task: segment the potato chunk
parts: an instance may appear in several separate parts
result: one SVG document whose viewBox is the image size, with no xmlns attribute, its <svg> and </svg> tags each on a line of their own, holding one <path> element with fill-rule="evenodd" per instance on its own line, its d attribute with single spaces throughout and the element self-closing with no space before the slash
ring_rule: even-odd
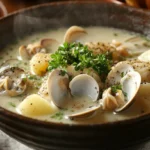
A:
<svg viewBox="0 0 150 150">
<path fill-rule="evenodd" d="M 36 53 L 38 54 L 35 54 L 32 58 L 30 62 L 31 73 L 41 76 L 42 76 L 46 73 L 48 65 L 48 61 L 50 60 L 50 54 L 40 53 Z"/>
<path fill-rule="evenodd" d="M 36 94 L 31 94 L 33 95 L 30 95 L 23 100 L 17 108 L 18 112 L 22 114 L 23 115 L 30 117 L 39 116 L 50 114 L 52 114 L 56 112 L 57 110 L 57 108 L 53 103 L 49 102 L 43 98 Z"/>
</svg>

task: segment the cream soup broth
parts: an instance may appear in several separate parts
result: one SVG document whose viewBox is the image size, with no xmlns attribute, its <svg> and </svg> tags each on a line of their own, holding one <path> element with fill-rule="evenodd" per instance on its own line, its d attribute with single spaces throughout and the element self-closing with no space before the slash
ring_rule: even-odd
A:
<svg viewBox="0 0 150 150">
<path fill-rule="evenodd" d="M 71 103 L 67 104 L 67 108 L 61 109 L 57 108 L 55 112 L 47 115 L 43 115 L 31 116 L 33 118 L 48 121 L 54 122 L 71 123 L 95 124 L 127 119 L 135 117 L 143 113 L 148 113 L 150 110 L 150 96 L 145 96 L 140 93 L 142 95 L 139 100 L 137 95 L 136 99 L 133 105 L 125 111 L 118 113 L 114 113 L 111 111 L 105 111 L 100 109 L 88 117 L 81 119 L 74 120 L 68 119 L 67 115 L 75 112 L 79 112 L 88 107 L 92 106 L 93 102 L 88 97 L 74 98 Z M 150 45 L 148 39 L 144 38 L 139 35 L 122 30 L 115 29 L 111 28 L 97 27 L 89 27 L 84 29 L 89 33 L 79 38 L 78 37 L 78 41 L 82 43 L 91 42 L 112 42 L 112 40 L 116 40 L 126 46 L 129 53 L 131 53 L 133 57 L 129 57 L 128 59 L 132 59 L 142 52 L 148 50 Z M 29 60 L 21 60 L 19 54 L 18 50 L 21 45 L 25 45 L 30 44 L 34 42 L 37 42 L 43 38 L 51 38 L 55 39 L 61 43 L 63 43 L 63 38 L 65 33 L 67 29 L 63 28 L 57 30 L 45 32 L 46 33 L 40 33 L 32 35 L 23 39 L 18 39 L 17 44 L 8 46 L 4 49 L 0 51 L 0 63 L 2 67 L 10 64 L 22 68 L 27 72 L 30 72 Z M 28 95 L 33 94 L 37 94 L 40 87 L 47 77 L 41 77 L 37 76 L 33 86 L 28 86 L 27 90 L 23 94 L 14 97 L 3 95 L 0 96 L 0 106 L 9 110 L 16 113 L 20 113 L 17 108 L 17 107 Z M 132 39 L 132 38 L 137 36 L 141 38 L 140 40 Z M 131 42 L 127 40 L 131 39 Z M 30 79 L 33 80 L 35 79 Z"/>
</svg>

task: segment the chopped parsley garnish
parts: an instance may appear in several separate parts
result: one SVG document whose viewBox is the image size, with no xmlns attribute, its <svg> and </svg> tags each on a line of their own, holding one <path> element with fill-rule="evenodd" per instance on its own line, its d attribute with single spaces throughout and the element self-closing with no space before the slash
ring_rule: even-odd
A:
<svg viewBox="0 0 150 150">
<path fill-rule="evenodd" d="M 25 83 L 27 80 L 27 78 L 22 78 L 22 79 Z"/>
<path fill-rule="evenodd" d="M 58 119 L 58 120 L 62 120 L 64 115 L 64 113 L 60 111 L 61 112 L 58 112 L 51 116 L 51 118 Z"/>
<path fill-rule="evenodd" d="M 109 53 L 94 55 L 93 52 L 88 49 L 88 47 L 80 43 L 63 43 L 65 44 L 61 45 L 55 53 L 51 55 L 51 61 L 49 61 L 48 71 L 52 71 L 54 69 L 58 68 L 62 70 L 65 70 L 68 65 L 72 65 L 74 66 L 76 71 L 85 69 L 86 68 L 93 68 L 104 80 L 111 68 L 112 61 L 111 57 L 111 53 Z"/>
<path fill-rule="evenodd" d="M 27 80 L 27 78 L 25 74 L 22 74 L 21 78 L 25 83 Z"/>
<path fill-rule="evenodd" d="M 127 93 L 122 90 L 122 88 L 121 84 L 118 84 L 111 86 L 111 91 L 114 96 L 117 92 L 117 90 L 121 90 L 122 91 L 124 96 L 127 97 Z"/>
<path fill-rule="evenodd" d="M 125 75 L 125 73 L 123 72 L 121 72 L 121 77 L 124 77 Z"/>
<path fill-rule="evenodd" d="M 137 47 L 140 45 L 136 43 L 133 45 Z"/>
<path fill-rule="evenodd" d="M 122 86 L 119 84 L 111 86 L 111 91 L 114 96 L 117 92 L 117 90 L 122 90 Z"/>
<path fill-rule="evenodd" d="M 60 73 L 61 76 L 64 76 L 67 72 L 65 70 L 61 70 Z"/>
<path fill-rule="evenodd" d="M 16 106 L 13 102 L 9 102 L 8 104 L 13 107 L 17 107 Z"/>
</svg>

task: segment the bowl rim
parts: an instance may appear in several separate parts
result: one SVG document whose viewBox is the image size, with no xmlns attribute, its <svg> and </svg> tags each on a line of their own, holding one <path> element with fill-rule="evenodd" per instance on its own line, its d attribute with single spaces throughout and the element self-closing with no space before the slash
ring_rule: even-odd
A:
<svg viewBox="0 0 150 150">
<path fill-rule="evenodd" d="M 150 112 L 148 113 L 144 113 L 140 115 L 134 116 L 133 118 L 129 118 L 124 120 L 120 120 L 108 122 L 100 123 L 91 123 L 87 124 L 81 123 L 74 124 L 68 123 L 54 122 L 42 120 L 36 119 L 21 115 L 6 109 L 1 106 L 0 107 L 0 114 L 4 115 L 6 117 L 13 118 L 17 120 L 21 120 L 23 122 L 27 122 L 31 124 L 29 125 L 41 125 L 44 127 L 50 127 L 55 128 L 59 127 L 60 129 L 65 128 L 79 128 L 79 129 L 95 127 L 101 128 L 106 127 L 106 128 L 111 126 L 111 127 L 120 125 L 120 126 L 139 122 L 144 121 L 150 118 Z M 56 5 L 75 4 L 92 4 L 90 3 L 96 4 L 100 4 L 100 3 L 118 6 L 118 7 L 122 7 L 126 9 L 132 9 L 132 11 L 138 11 L 136 12 L 147 14 L 147 11 L 143 10 L 145 9 L 134 8 L 130 6 L 122 5 L 110 2 L 111 1 L 95 1 L 89 0 L 85 1 L 75 0 L 76 1 L 71 0 L 71 1 L 67 2 L 69 1 L 50 2 L 42 4 L 40 4 L 26 8 L 21 9 L 7 15 L 7 16 L 0 18 L 0 22 L 1 22 L 14 16 L 24 12 L 43 7 L 51 7 Z"/>
</svg>

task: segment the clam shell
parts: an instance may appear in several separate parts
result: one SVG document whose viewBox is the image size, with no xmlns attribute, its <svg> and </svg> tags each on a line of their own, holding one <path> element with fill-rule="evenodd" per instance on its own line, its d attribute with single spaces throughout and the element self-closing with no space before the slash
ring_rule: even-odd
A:
<svg viewBox="0 0 150 150">
<path fill-rule="evenodd" d="M 59 42 L 57 40 L 48 38 L 46 39 L 42 39 L 40 42 L 40 44 L 44 49 L 45 47 L 48 53 L 52 53 L 56 51 L 59 45 Z"/>
<path fill-rule="evenodd" d="M 115 111 L 118 112 L 122 111 L 126 109 L 133 103 L 135 99 L 134 98 L 136 95 L 140 87 L 141 81 L 141 77 L 139 73 L 135 71 L 131 72 L 129 72 L 122 78 L 120 82 L 122 86 L 122 90 L 125 94 L 125 99 L 126 103 L 121 107 L 116 109 Z"/>
<path fill-rule="evenodd" d="M 92 107 L 88 108 L 81 112 L 75 113 L 71 115 L 69 115 L 66 117 L 72 120 L 76 119 L 80 119 L 91 116 L 91 115 L 101 108 L 101 104 L 99 103 L 97 104 L 96 104 Z"/>
<path fill-rule="evenodd" d="M 107 77 L 107 81 L 108 85 L 112 85 L 120 83 L 121 78 L 129 72 L 133 72 L 134 70 L 132 66 L 128 64 L 126 63 L 128 62 L 121 62 L 119 63 L 118 63 L 114 66 L 113 66 L 111 71 L 109 73 Z"/>
<path fill-rule="evenodd" d="M 82 35 L 87 34 L 87 32 L 85 31 L 86 30 L 81 27 L 77 26 L 73 26 L 69 28 L 66 32 L 64 38 L 64 42 L 70 43 L 75 41 L 77 38 L 78 37 Z"/>
<path fill-rule="evenodd" d="M 69 87 L 69 78 L 67 74 L 66 74 L 63 76 L 61 72 L 61 70 L 55 69 L 57 70 L 53 70 L 50 74 L 48 78 L 48 93 L 50 97 L 50 98 L 57 107 L 62 108 L 66 107 L 68 102 L 69 102 L 70 98 Z"/>
<path fill-rule="evenodd" d="M 99 95 L 99 86 L 95 79 L 92 77 L 86 74 L 80 74 L 82 75 L 78 75 L 72 79 L 69 85 L 70 91 L 71 89 L 71 94 L 76 97 L 89 97 L 94 101 L 96 101 L 98 99 Z"/>
<path fill-rule="evenodd" d="M 0 73 L 0 90 L 1 90 L 0 94 L 5 94 L 11 96 L 15 96 L 20 95 L 25 92 L 25 91 L 27 88 L 27 84 L 28 84 L 27 80 L 25 80 L 21 77 L 25 76 L 24 72 L 25 71 L 17 67 L 11 67 L 7 66 L 3 68 L 1 68 Z"/>
<path fill-rule="evenodd" d="M 95 79 L 92 77 L 86 74 L 83 74 L 79 75 L 73 78 L 69 85 L 71 92 L 72 95 L 76 97 L 90 97 L 91 100 L 96 101 L 98 99 L 99 95 L 99 86 Z M 96 103 L 95 104 L 93 107 L 88 108 L 83 111 L 70 115 L 66 116 L 70 119 L 75 119 L 84 118 L 89 116 L 99 109 L 102 106 L 100 105 L 102 104 L 94 102 Z"/>
</svg>

